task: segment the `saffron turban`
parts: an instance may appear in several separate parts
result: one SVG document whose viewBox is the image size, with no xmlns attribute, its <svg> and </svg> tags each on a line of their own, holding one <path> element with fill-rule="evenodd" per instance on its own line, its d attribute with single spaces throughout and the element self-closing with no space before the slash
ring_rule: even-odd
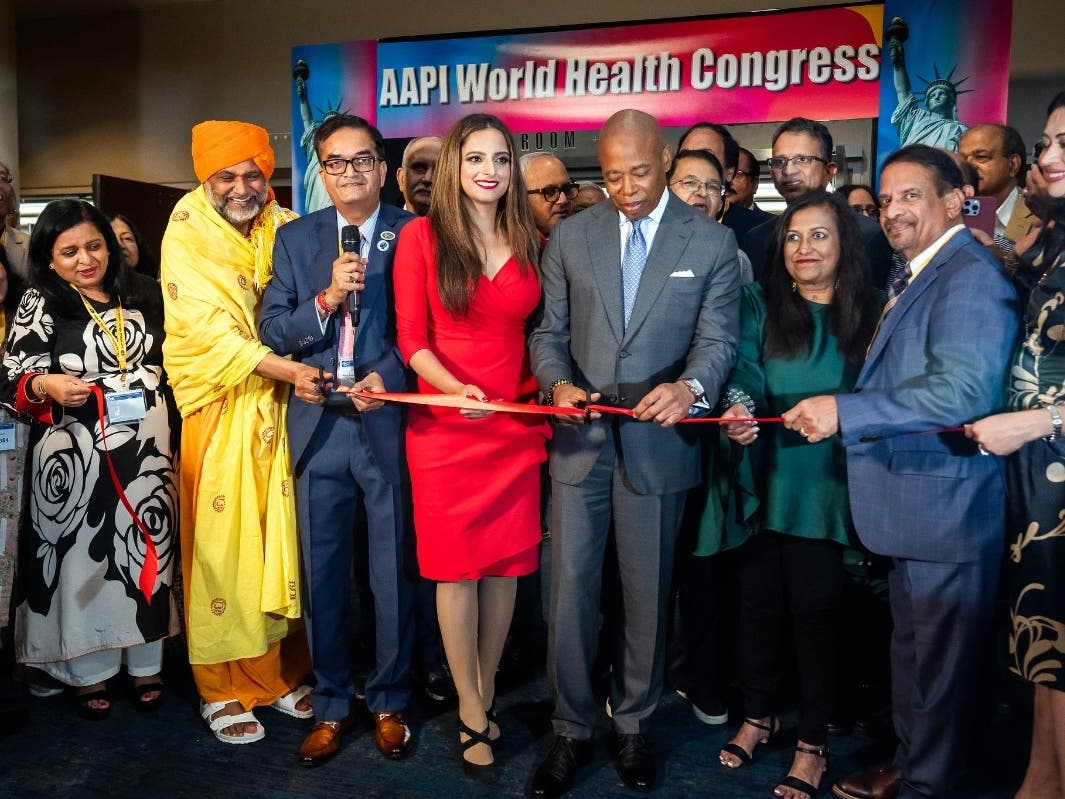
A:
<svg viewBox="0 0 1065 799">
<path fill-rule="evenodd" d="M 265 178 L 269 180 L 274 170 L 275 160 L 273 149 L 270 145 L 268 132 L 263 128 L 254 124 L 236 121 L 219 121 L 213 120 L 196 124 L 192 130 L 192 154 L 194 169 L 198 180 L 203 183 L 220 170 L 251 160 L 259 167 Z"/>
</svg>

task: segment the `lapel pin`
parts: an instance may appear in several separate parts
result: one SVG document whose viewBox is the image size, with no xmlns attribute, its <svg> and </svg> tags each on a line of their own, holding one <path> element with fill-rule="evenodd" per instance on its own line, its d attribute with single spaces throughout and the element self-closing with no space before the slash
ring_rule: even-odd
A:
<svg viewBox="0 0 1065 799">
<path fill-rule="evenodd" d="M 381 232 L 380 237 L 382 240 L 389 241 L 395 239 L 396 234 L 390 230 L 385 230 Z"/>
<path fill-rule="evenodd" d="M 381 252 L 387 252 L 390 246 L 388 240 L 385 240 L 382 235 L 382 240 L 378 240 L 376 247 Z"/>
</svg>

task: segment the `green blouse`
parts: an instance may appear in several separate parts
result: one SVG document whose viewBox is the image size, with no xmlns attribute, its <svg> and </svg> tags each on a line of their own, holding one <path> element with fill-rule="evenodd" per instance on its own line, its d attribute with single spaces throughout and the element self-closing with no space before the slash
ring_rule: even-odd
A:
<svg viewBox="0 0 1065 799">
<path fill-rule="evenodd" d="M 697 554 L 707 554 L 739 545 L 751 535 L 764 530 L 849 545 L 853 532 L 846 481 L 846 452 L 838 436 L 813 444 L 778 423 L 761 423 L 758 439 L 746 448 L 730 442 L 720 434 L 707 505 L 702 518 Z M 814 324 L 810 351 L 790 359 L 765 356 L 766 305 L 760 285 L 743 286 L 737 363 L 729 383 L 753 398 L 757 416 L 779 416 L 806 397 L 851 392 L 861 367 L 846 362 L 827 323 L 828 305 L 808 302 Z"/>
</svg>

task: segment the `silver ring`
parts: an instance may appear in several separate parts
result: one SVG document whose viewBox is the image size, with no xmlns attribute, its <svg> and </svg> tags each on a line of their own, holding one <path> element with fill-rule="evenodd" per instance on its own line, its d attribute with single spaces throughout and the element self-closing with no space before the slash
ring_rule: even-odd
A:
<svg viewBox="0 0 1065 799">
<path fill-rule="evenodd" d="M 807 438 L 809 437 L 809 433 L 804 429 L 806 428 L 800 428 L 799 433 L 802 437 Z"/>
</svg>

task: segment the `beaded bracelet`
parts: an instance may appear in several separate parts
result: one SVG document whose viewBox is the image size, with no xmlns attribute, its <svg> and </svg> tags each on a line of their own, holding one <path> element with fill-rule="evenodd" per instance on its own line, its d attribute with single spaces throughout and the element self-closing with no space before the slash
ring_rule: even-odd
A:
<svg viewBox="0 0 1065 799">
<path fill-rule="evenodd" d="M 546 393 L 545 402 L 548 405 L 554 405 L 554 393 L 557 388 L 564 385 L 572 385 L 572 381 L 568 379 L 562 378 L 553 382 Z"/>
<path fill-rule="evenodd" d="M 315 300 L 317 308 L 322 315 L 328 316 L 336 312 L 339 306 L 330 306 L 325 299 L 325 291 L 317 293 Z"/>
<path fill-rule="evenodd" d="M 741 404 L 745 406 L 749 414 L 753 417 L 756 413 L 756 407 L 755 403 L 748 393 L 736 386 L 732 385 L 727 387 L 724 397 L 724 409 L 726 410 L 736 404 Z"/>
</svg>

